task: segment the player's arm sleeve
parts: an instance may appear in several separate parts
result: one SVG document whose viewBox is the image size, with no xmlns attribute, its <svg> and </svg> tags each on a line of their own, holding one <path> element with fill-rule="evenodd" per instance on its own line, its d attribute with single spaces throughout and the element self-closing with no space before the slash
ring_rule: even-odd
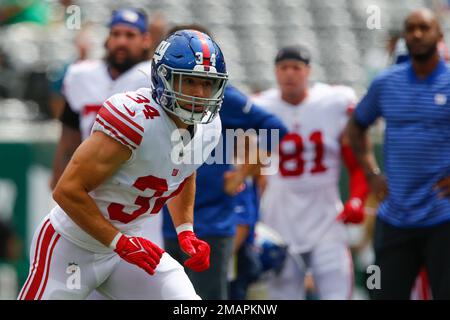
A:
<svg viewBox="0 0 450 320">
<path fill-rule="evenodd" d="M 236 224 L 245 225 L 250 225 L 251 223 L 251 219 L 249 202 L 248 198 L 249 198 L 248 192 L 252 192 L 247 189 L 250 186 L 246 185 L 246 189 L 234 196 L 233 200 L 235 217 L 235 222 Z"/>
<path fill-rule="evenodd" d="M 135 104 L 129 102 L 129 100 L 124 99 L 124 95 L 120 94 L 113 96 L 104 102 L 102 107 L 98 113 L 91 132 L 100 131 L 126 146 L 133 152 L 139 147 L 142 141 L 144 133 L 144 130 L 140 115 Z"/>
<path fill-rule="evenodd" d="M 288 130 L 280 119 L 276 116 L 268 112 L 261 107 L 257 105 L 250 99 L 236 88 L 229 88 L 226 93 L 223 105 L 225 116 L 222 116 L 222 121 L 225 127 L 240 128 L 245 130 L 249 129 L 253 129 L 257 130 L 261 129 L 265 129 L 269 130 L 276 129 L 280 130 L 280 137 L 284 136 Z"/>
<path fill-rule="evenodd" d="M 366 94 L 357 105 L 354 112 L 354 118 L 357 123 L 363 127 L 368 127 L 376 121 L 378 117 L 382 116 L 379 93 L 382 80 L 378 76 L 371 84 Z"/>
<path fill-rule="evenodd" d="M 246 130 L 250 129 L 259 130 L 263 129 L 267 130 L 267 136 L 262 139 L 268 141 L 261 141 L 264 148 L 271 150 L 272 146 L 270 137 L 272 137 L 272 130 L 277 130 L 279 139 L 282 139 L 288 132 L 288 130 L 281 120 L 276 116 L 268 112 L 261 107 L 257 105 L 249 98 L 235 88 L 230 88 L 225 96 L 223 106 L 224 110 L 222 114 L 222 122 L 224 127 L 236 129 L 240 128 Z"/>
<path fill-rule="evenodd" d="M 279 130 L 280 138 L 283 138 L 289 131 L 280 118 L 266 111 L 261 107 L 250 101 L 251 105 L 251 109 L 249 113 L 249 116 L 252 121 L 252 127 L 256 129 Z"/>
<path fill-rule="evenodd" d="M 60 117 L 60 121 L 65 125 L 66 125 L 71 128 L 77 130 L 79 130 L 79 114 L 73 111 L 68 102 L 66 100 L 63 112 Z"/>
<path fill-rule="evenodd" d="M 249 121 L 254 129 L 261 130 L 259 136 L 259 146 L 267 151 L 271 151 L 279 145 L 279 143 L 288 132 L 288 130 L 280 118 L 268 112 L 261 107 L 251 102 L 252 104 L 250 112 L 248 113 Z"/>
</svg>

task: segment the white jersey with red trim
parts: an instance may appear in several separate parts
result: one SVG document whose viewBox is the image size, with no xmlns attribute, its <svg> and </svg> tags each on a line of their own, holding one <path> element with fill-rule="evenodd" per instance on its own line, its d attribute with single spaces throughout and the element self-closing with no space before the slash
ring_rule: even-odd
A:
<svg viewBox="0 0 450 320">
<path fill-rule="evenodd" d="M 145 61 L 134 66 L 119 76 L 117 79 L 113 80 L 109 74 L 107 65 L 104 60 L 88 60 L 72 64 L 68 69 L 63 82 L 63 93 L 73 112 L 79 114 L 80 124 L 80 130 L 83 140 L 89 136 L 98 111 L 101 107 L 104 101 L 114 94 L 129 91 L 133 91 L 143 87 L 147 87 L 150 81 L 147 75 L 151 75 L 151 61 Z"/>
<path fill-rule="evenodd" d="M 135 92 L 128 92 L 121 94 L 117 94 L 106 100 L 99 112 L 92 130 L 102 132 L 132 149 L 132 156 L 114 175 L 90 193 L 102 213 L 113 225 L 127 235 L 142 236 L 141 227 L 146 220 L 157 215 L 165 203 L 180 192 L 186 179 L 203 163 L 218 143 L 221 133 L 221 122 L 218 116 L 210 124 L 195 124 L 194 137 L 185 146 L 175 124 L 164 110 L 151 96 L 150 88 L 142 88 Z M 50 219 L 57 232 L 74 243 L 86 249 L 100 253 L 111 251 L 77 226 L 58 205 L 51 212 Z"/>
<path fill-rule="evenodd" d="M 341 86 L 331 86 L 320 82 L 310 88 L 308 95 L 299 105 L 292 105 L 281 99 L 281 92 L 277 89 L 270 89 L 253 98 L 255 103 L 262 106 L 268 111 L 280 117 L 290 131 L 283 139 L 280 144 L 279 170 L 277 174 L 268 176 L 268 184 L 261 202 L 262 220 L 272 226 L 285 237 L 292 247 L 299 251 L 307 250 L 322 237 L 326 230 L 330 228 L 342 207 L 342 203 L 340 199 L 338 184 L 341 168 L 341 136 L 351 111 L 356 101 L 356 96 L 352 88 Z"/>
</svg>

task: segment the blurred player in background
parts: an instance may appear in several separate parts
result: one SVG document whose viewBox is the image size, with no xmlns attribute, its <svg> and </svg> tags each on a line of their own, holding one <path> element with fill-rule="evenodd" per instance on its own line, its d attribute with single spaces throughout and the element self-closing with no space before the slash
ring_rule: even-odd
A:
<svg viewBox="0 0 450 320">
<path fill-rule="evenodd" d="M 439 44 L 443 39 L 442 30 L 434 14 L 429 9 L 421 9 L 410 13 L 404 23 L 404 37 L 410 58 L 406 62 L 393 66 L 378 76 L 372 83 L 363 99 L 359 103 L 349 124 L 350 140 L 353 148 L 362 166 L 373 191 L 381 203 L 378 209 L 374 243 L 376 262 L 381 271 L 381 289 L 371 291 L 373 299 L 409 299 L 414 281 L 424 265 L 434 299 L 450 299 L 450 254 L 448 249 L 450 245 L 450 112 L 449 105 L 450 71 L 439 51 Z M 386 124 L 384 143 L 384 152 L 386 179 L 381 173 L 368 140 L 368 128 L 380 117 L 384 117 Z"/>
<path fill-rule="evenodd" d="M 279 174 L 267 177 L 267 184 L 261 200 L 261 220 L 281 234 L 290 248 L 290 255 L 280 274 L 270 278 L 268 285 L 269 297 L 273 299 L 305 299 L 304 280 L 307 271 L 311 269 L 319 299 L 351 299 L 353 284 L 353 271 L 352 258 L 346 242 L 346 231 L 343 223 L 361 223 L 364 217 L 363 204 L 368 193 L 368 189 L 363 173 L 347 144 L 344 128 L 349 115 L 352 111 L 356 98 L 354 91 L 350 87 L 328 85 L 319 83 L 309 88 L 310 60 L 309 50 L 302 46 L 289 46 L 281 49 L 275 59 L 275 71 L 279 88 L 266 91 L 255 97 L 255 102 L 278 116 L 288 125 L 290 133 L 281 141 L 279 155 Z M 338 184 L 341 168 L 341 158 L 347 167 L 350 178 L 350 196 L 343 206 L 340 198 Z"/>
<path fill-rule="evenodd" d="M 193 231 L 193 214 L 195 190 L 195 171 L 219 142 L 221 125 L 218 114 L 223 98 L 227 76 L 225 63 L 220 48 L 205 34 L 189 30 L 182 30 L 165 39 L 155 52 L 152 64 L 152 88 L 142 88 L 137 91 L 117 94 L 105 101 L 96 118 L 91 135 L 77 149 L 55 188 L 53 195 L 58 204 L 44 220 L 36 231 L 32 244 L 30 273 L 18 299 L 84 299 L 95 289 L 108 297 L 115 299 L 198 299 L 197 295 L 182 266 L 155 244 L 141 236 L 143 222 L 155 216 L 169 199 L 174 198 L 168 205 L 178 236 L 179 245 L 190 257 L 185 263 L 186 267 L 198 272 L 209 268 L 210 246 L 205 242 L 198 239 Z M 201 154 L 199 163 L 191 161 L 191 155 Z M 206 51 L 214 58 L 207 60 Z"/>
</svg>

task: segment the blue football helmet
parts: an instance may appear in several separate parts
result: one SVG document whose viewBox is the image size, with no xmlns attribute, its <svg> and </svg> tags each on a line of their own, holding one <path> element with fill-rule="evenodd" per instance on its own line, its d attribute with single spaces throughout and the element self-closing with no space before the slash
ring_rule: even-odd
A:
<svg viewBox="0 0 450 320">
<path fill-rule="evenodd" d="M 255 229 L 255 239 L 254 244 L 256 248 L 262 267 L 262 272 L 267 272 L 272 271 L 278 274 L 282 269 L 288 255 L 288 246 L 279 233 L 274 230 L 261 222 L 257 222 Z"/>
<path fill-rule="evenodd" d="M 220 111 L 223 99 L 225 86 L 228 78 L 224 57 L 219 47 L 207 34 L 194 30 L 181 30 L 172 34 L 158 45 L 153 58 L 151 76 L 153 94 L 155 99 L 164 109 L 180 118 L 185 123 L 191 125 L 197 123 L 210 123 Z M 184 82 L 189 81 L 186 77 L 194 77 L 207 80 L 207 84 L 211 93 L 209 97 L 197 97 L 183 93 L 183 85 L 188 85 Z"/>
</svg>

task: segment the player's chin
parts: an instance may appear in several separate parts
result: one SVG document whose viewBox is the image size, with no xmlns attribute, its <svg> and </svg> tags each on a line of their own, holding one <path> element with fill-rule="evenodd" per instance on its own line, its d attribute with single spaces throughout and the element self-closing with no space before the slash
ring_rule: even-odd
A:
<svg viewBox="0 0 450 320">
<path fill-rule="evenodd" d="M 283 91 L 288 92 L 293 92 L 293 93 L 297 91 L 300 85 L 299 83 L 295 82 L 290 82 L 288 83 L 284 83 L 282 86 Z"/>
<path fill-rule="evenodd" d="M 114 56 L 113 59 L 114 64 L 118 66 L 123 66 L 128 65 L 132 63 L 132 58 L 131 60 L 129 56 Z"/>
</svg>

